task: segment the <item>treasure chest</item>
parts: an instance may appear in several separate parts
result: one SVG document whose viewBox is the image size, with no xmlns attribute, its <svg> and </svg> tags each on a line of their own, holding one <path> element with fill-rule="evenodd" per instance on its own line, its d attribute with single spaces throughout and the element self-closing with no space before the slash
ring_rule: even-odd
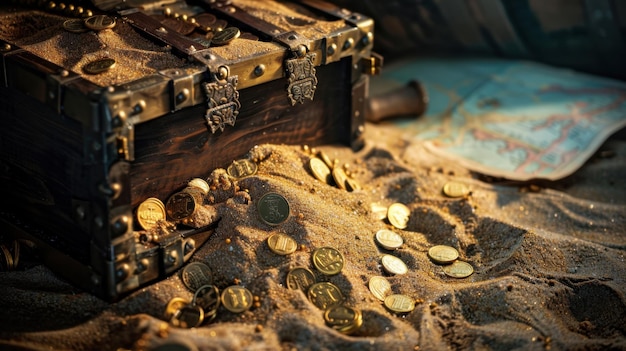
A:
<svg viewBox="0 0 626 351">
<path fill-rule="evenodd" d="M 207 238 L 213 227 L 191 227 L 180 223 L 157 240 L 140 239 L 144 229 L 136 210 L 149 199 L 165 201 L 184 188 L 190 179 L 206 177 L 217 167 L 227 167 L 259 143 L 304 144 L 309 145 L 343 143 L 357 149 L 361 146 L 369 75 L 377 73 L 382 59 L 371 51 L 373 39 L 373 20 L 323 1 L 305 0 L 299 2 L 242 0 L 164 1 L 93 0 L 72 4 L 49 1 L 4 1 L 0 6 L 0 185 L 4 200 L 0 212 L 3 233 L 15 233 L 34 245 L 47 265 L 80 287 L 110 301 L 176 271 Z M 160 205 L 154 202 L 147 208 L 157 214 Z M 149 212 L 141 212 L 149 220 Z"/>
</svg>

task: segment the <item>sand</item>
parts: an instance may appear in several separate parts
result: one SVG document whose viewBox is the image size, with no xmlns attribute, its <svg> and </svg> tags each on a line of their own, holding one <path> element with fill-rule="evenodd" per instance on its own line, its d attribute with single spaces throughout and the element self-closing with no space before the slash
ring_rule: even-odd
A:
<svg viewBox="0 0 626 351">
<path fill-rule="evenodd" d="M 220 221 L 215 231 L 191 260 L 205 263 L 213 269 L 215 284 L 221 289 L 238 282 L 259 298 L 260 304 L 239 315 L 221 307 L 215 320 L 192 329 L 171 327 L 162 319 L 166 303 L 176 295 L 190 300 L 193 294 L 185 288 L 178 273 L 145 287 L 118 302 L 108 303 L 78 290 L 38 263 L 25 270 L 0 273 L 0 348 L 42 350 L 388 350 L 626 350 L 626 189 L 625 183 L 626 139 L 622 136 L 611 138 L 581 170 L 559 182 L 514 183 L 486 178 L 428 154 L 419 144 L 391 125 L 367 125 L 365 149 L 355 152 L 340 144 L 317 147 L 346 165 L 363 189 L 351 193 L 315 180 L 306 165 L 311 155 L 297 145 L 259 145 L 250 151 L 250 157 L 258 160 L 258 174 L 230 183 L 221 168 L 206 176 L 219 187 L 211 192 Z M 335 247 L 346 257 L 342 272 L 334 276 L 318 276 L 318 280 L 335 283 L 346 297 L 345 304 L 363 311 L 363 325 L 354 335 L 344 335 L 325 325 L 323 314 L 302 292 L 286 289 L 285 276 L 295 265 L 313 268 L 311 252 L 322 245 Z M 417 301 L 415 311 L 400 315 L 391 312 L 368 291 L 368 279 L 376 275 L 387 276 L 394 293 L 407 295 Z M 426 256 L 428 248 L 439 243 L 457 248 L 461 259 L 472 264 L 475 271 L 469 278 L 450 278 Z M 284 223 L 273 227 L 260 221 L 255 202 L 269 191 L 281 193 L 290 203 L 291 215 Z M 407 228 L 399 231 L 372 214 L 371 203 L 387 205 L 400 201 L 412 210 Z M 265 240 L 276 231 L 292 236 L 301 247 L 294 253 L 283 257 L 270 251 Z M 402 248 L 391 251 L 380 248 L 373 239 L 376 231 L 383 228 L 393 229 L 405 239 Z M 406 262 L 410 272 L 400 277 L 385 274 L 379 258 L 390 253 Z M 467 198 L 452 199 L 442 195 L 442 185 L 451 180 L 465 182 L 472 191 Z"/>
</svg>

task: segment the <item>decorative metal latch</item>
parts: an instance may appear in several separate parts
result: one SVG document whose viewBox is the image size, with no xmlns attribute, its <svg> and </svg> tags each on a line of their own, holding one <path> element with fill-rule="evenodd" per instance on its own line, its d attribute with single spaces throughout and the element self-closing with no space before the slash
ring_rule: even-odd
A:
<svg viewBox="0 0 626 351">
<path fill-rule="evenodd" d="M 316 71 L 314 66 L 314 62 L 316 55 L 315 53 L 307 53 L 306 46 L 301 44 L 295 52 L 295 58 L 285 60 L 289 83 L 287 88 L 288 96 L 293 107 L 297 102 L 303 104 L 305 99 L 313 100 L 314 95 L 317 85 Z"/>
<path fill-rule="evenodd" d="M 239 101 L 239 92 L 235 89 L 238 82 L 238 76 L 228 76 L 228 68 L 222 65 L 215 76 L 213 82 L 203 83 L 208 105 L 205 116 L 208 125 L 214 134 L 218 129 L 223 131 L 226 125 L 234 126 L 241 105 Z"/>
</svg>

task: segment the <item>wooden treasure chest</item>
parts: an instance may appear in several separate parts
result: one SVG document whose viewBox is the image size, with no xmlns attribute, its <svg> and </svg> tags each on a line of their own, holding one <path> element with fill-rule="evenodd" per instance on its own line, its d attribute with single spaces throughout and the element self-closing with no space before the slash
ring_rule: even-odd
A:
<svg viewBox="0 0 626 351">
<path fill-rule="evenodd" d="M 14 233 L 34 244 L 48 266 L 80 287 L 110 301 L 177 270 L 209 235 L 211 227 L 194 228 L 179 223 L 170 234 L 151 241 L 139 239 L 146 225 L 137 216 L 137 207 L 149 199 L 159 199 L 163 202 L 185 187 L 189 179 L 207 177 L 215 168 L 228 166 L 259 143 L 316 144 L 342 143 L 358 149 L 362 143 L 369 75 L 377 73 L 382 59 L 371 52 L 373 41 L 373 20 L 323 1 L 305 0 L 296 2 L 243 0 L 163 1 L 92 0 L 70 4 L 52 1 L 2 1 L 0 9 L 0 172 L 3 201 L 0 218 L 3 233 Z M 158 201 L 149 210 L 160 211 Z"/>
</svg>

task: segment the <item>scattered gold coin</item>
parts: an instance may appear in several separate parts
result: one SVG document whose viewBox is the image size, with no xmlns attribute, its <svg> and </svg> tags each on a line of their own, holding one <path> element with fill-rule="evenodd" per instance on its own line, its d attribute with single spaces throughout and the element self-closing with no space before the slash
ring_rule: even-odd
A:
<svg viewBox="0 0 626 351">
<path fill-rule="evenodd" d="M 318 158 L 314 157 L 309 160 L 309 167 L 315 178 L 322 182 L 327 184 L 331 184 L 332 182 L 331 172 L 327 165 L 323 161 Z"/>
<path fill-rule="evenodd" d="M 309 290 L 310 286 L 316 283 L 316 279 L 313 272 L 307 268 L 303 267 L 295 267 L 288 272 L 286 281 L 288 289 L 294 290 L 298 289 L 306 293 Z"/>
<path fill-rule="evenodd" d="M 179 310 L 185 306 L 189 305 L 191 303 L 190 302 L 182 298 L 178 297 L 175 297 L 170 300 L 166 306 L 166 308 L 164 314 L 164 319 L 168 321 L 170 321 Z"/>
<path fill-rule="evenodd" d="M 322 151 L 319 151 L 318 156 L 325 164 L 329 169 L 332 169 L 334 166 L 333 162 L 327 154 Z"/>
<path fill-rule="evenodd" d="M 240 36 L 241 33 L 239 29 L 235 27 L 228 27 L 216 32 L 212 39 L 212 43 L 216 45 L 225 45 L 229 43 Z"/>
<path fill-rule="evenodd" d="M 98 31 L 106 29 L 109 29 L 114 27 L 116 23 L 115 18 L 105 15 L 96 15 L 88 18 L 84 20 L 85 26 L 90 29 Z"/>
<path fill-rule="evenodd" d="M 289 217 L 290 211 L 288 202 L 282 195 L 275 193 L 265 193 L 260 199 L 258 203 L 257 208 L 261 218 L 266 224 L 273 225 L 277 225 L 285 221 Z"/>
<path fill-rule="evenodd" d="M 407 313 L 413 311 L 415 307 L 415 301 L 409 297 L 405 295 L 399 294 L 394 294 L 386 297 L 384 301 L 384 305 L 390 310 L 396 313 Z"/>
<path fill-rule="evenodd" d="M 191 306 L 197 306 L 201 307 L 204 312 L 204 319 L 208 318 L 213 319 L 216 315 L 221 302 L 220 297 L 219 290 L 216 286 L 208 284 L 210 285 L 204 285 L 197 289 L 191 302 Z"/>
<path fill-rule="evenodd" d="M 331 283 L 327 282 L 320 282 L 312 285 L 309 289 L 307 294 L 309 299 L 314 305 L 323 310 L 325 310 L 330 307 L 338 305 L 342 303 L 344 299 L 343 295 L 340 290 L 337 286 Z"/>
<path fill-rule="evenodd" d="M 191 262 L 185 266 L 181 272 L 181 279 L 184 285 L 191 291 L 195 293 L 199 288 L 203 286 L 212 284 L 213 279 L 212 272 L 209 266 L 201 262 Z"/>
<path fill-rule="evenodd" d="M 189 304 L 179 309 L 170 320 L 170 324 L 177 327 L 184 328 L 193 328 L 199 326 L 204 320 L 204 311 L 200 306 L 196 306 Z"/>
<path fill-rule="evenodd" d="M 187 185 L 189 187 L 194 187 L 200 189 L 205 195 L 209 193 L 210 188 L 208 184 L 204 179 L 199 178 L 195 178 L 191 180 L 190 180 Z"/>
<path fill-rule="evenodd" d="M 454 248 L 449 246 L 443 245 L 438 245 L 431 247 L 428 251 L 428 255 L 430 259 L 434 262 L 438 264 L 447 264 L 451 263 L 456 260 L 459 256 L 458 251 Z"/>
<path fill-rule="evenodd" d="M 376 232 L 375 237 L 376 240 L 379 245 L 388 250 L 394 250 L 402 246 L 403 242 L 403 238 L 398 234 L 390 230 L 386 229 L 381 229 Z"/>
<path fill-rule="evenodd" d="M 346 180 L 346 190 L 350 192 L 360 190 L 361 188 L 360 184 L 354 179 L 350 177 L 347 177 Z"/>
<path fill-rule="evenodd" d="M 402 275 L 407 273 L 408 269 L 405 263 L 399 258 L 391 255 L 385 254 L 382 258 L 382 263 L 383 267 L 388 273 L 396 275 Z"/>
<path fill-rule="evenodd" d="M 337 187 L 343 190 L 347 190 L 347 184 L 346 186 L 347 180 L 347 176 L 342 168 L 338 167 L 336 167 L 332 169 L 331 173 Z"/>
<path fill-rule="evenodd" d="M 295 252 L 298 246 L 295 240 L 291 237 L 284 234 L 278 233 L 274 233 L 268 237 L 267 242 L 270 249 L 273 252 L 280 255 L 287 255 Z"/>
<path fill-rule="evenodd" d="M 165 220 L 166 214 L 165 207 L 161 200 L 154 198 L 149 198 L 144 201 L 138 206 L 136 214 L 137 220 L 140 226 L 145 230 L 151 229 L 160 221 Z"/>
<path fill-rule="evenodd" d="M 85 73 L 94 75 L 102 73 L 114 67 L 115 67 L 115 60 L 111 58 L 105 58 L 97 60 L 87 63 L 83 68 Z"/>
<path fill-rule="evenodd" d="M 368 286 L 372 294 L 379 300 L 384 301 L 386 296 L 388 295 L 391 290 L 391 286 L 388 280 L 381 276 L 374 276 L 370 278 Z"/>
<path fill-rule="evenodd" d="M 376 219 L 383 220 L 388 217 L 387 216 L 388 208 L 378 203 L 374 203 L 370 204 L 370 207 L 372 214 Z"/>
<path fill-rule="evenodd" d="M 404 229 L 407 227 L 409 219 L 411 213 L 409 208 L 405 205 L 401 203 L 394 203 L 389 206 L 387 213 L 387 217 L 390 223 L 395 227 L 399 229 Z"/>
<path fill-rule="evenodd" d="M 222 303 L 226 309 L 234 313 L 239 313 L 243 312 L 247 310 L 252 306 L 253 300 L 253 296 L 251 292 L 244 287 L 236 285 L 232 285 L 224 289 L 221 296 Z"/>
<path fill-rule="evenodd" d="M 325 310 L 324 317 L 326 324 L 332 328 L 344 334 L 349 334 L 353 333 L 360 328 L 363 322 L 362 314 L 360 310 L 342 305 L 334 305 Z"/>
<path fill-rule="evenodd" d="M 88 31 L 90 29 L 85 26 L 85 24 L 84 20 L 80 19 L 69 19 L 65 21 L 64 20 L 63 27 L 64 29 L 69 32 L 76 33 L 83 33 Z"/>
<path fill-rule="evenodd" d="M 227 169 L 227 174 L 232 177 L 238 179 L 254 175 L 257 172 L 258 168 L 257 164 L 248 159 L 240 159 L 233 162 Z"/>
<path fill-rule="evenodd" d="M 455 198 L 456 197 L 464 197 L 468 195 L 469 193 L 469 189 L 467 185 L 466 184 L 454 181 L 450 181 L 443 186 L 443 192 L 446 196 Z"/>
<path fill-rule="evenodd" d="M 458 278 L 465 278 L 470 276 L 474 271 L 473 267 L 469 263 L 462 261 L 456 261 L 452 262 L 454 263 L 442 267 L 445 274 L 451 277 Z"/>
<path fill-rule="evenodd" d="M 342 254 L 337 249 L 330 247 L 322 247 L 315 250 L 312 255 L 313 263 L 316 268 L 322 273 L 326 275 L 333 275 L 337 274 L 342 270 L 344 262 L 344 258 Z"/>
</svg>

